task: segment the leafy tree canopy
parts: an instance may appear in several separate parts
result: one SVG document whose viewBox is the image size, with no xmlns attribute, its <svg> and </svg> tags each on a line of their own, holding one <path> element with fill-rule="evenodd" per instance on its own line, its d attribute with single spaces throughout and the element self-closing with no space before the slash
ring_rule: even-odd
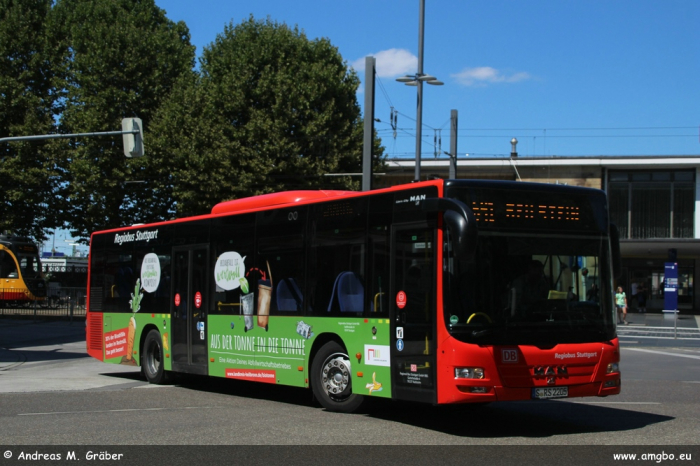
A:
<svg viewBox="0 0 700 466">
<path fill-rule="evenodd" d="M 179 215 L 208 213 L 214 204 L 223 200 L 289 189 L 314 189 L 323 188 L 358 189 L 360 178 L 324 176 L 330 173 L 361 172 L 362 138 L 362 122 L 356 95 L 359 81 L 354 71 L 348 67 L 335 47 L 326 39 L 309 40 L 303 32 L 269 20 L 260 21 L 251 17 L 237 25 L 229 24 L 210 46 L 206 47 L 200 60 L 200 71 L 183 78 L 157 115 L 152 130 L 156 143 L 149 163 L 157 175 L 159 189 L 163 192 L 172 186 L 172 209 Z M 381 155 L 382 150 L 377 140 L 375 152 Z"/>
<path fill-rule="evenodd" d="M 125 160 L 121 137 L 78 138 L 5 144 L 0 150 L 0 228 L 42 239 L 48 230 L 67 225 L 75 236 L 87 238 L 92 231 L 179 216 L 209 212 L 214 204 L 223 200 L 288 189 L 359 189 L 360 177 L 324 175 L 361 172 L 362 121 L 356 96 L 359 80 L 327 39 L 308 39 L 301 30 L 271 21 L 250 18 L 236 25 L 231 22 L 203 52 L 197 70 L 186 24 L 169 20 L 153 0 L 0 0 L 0 137 L 58 133 L 91 133 L 121 129 L 121 119 L 138 115 L 145 127 L 146 157 Z M 375 170 L 383 165 L 381 141 L 375 137 Z"/>
<path fill-rule="evenodd" d="M 49 133 L 53 131 L 54 116 L 56 112 L 53 83 L 54 74 L 52 63 L 57 58 L 45 34 L 46 25 L 50 20 L 51 0 L 0 0 L 0 137 L 9 137 Z M 62 206 L 57 195 L 60 190 L 60 181 L 55 166 L 51 143 L 43 141 L 3 143 L 0 149 L 0 230 L 40 238 L 44 237 L 46 230 L 61 225 L 60 214 Z"/>
<path fill-rule="evenodd" d="M 194 48 L 189 41 L 189 32 L 184 22 L 175 23 L 167 19 L 164 12 L 151 0 L 59 0 L 53 8 L 57 26 L 53 33 L 63 52 L 60 68 L 61 80 L 58 86 L 64 105 L 60 120 L 60 131 L 64 133 L 81 133 L 120 130 L 122 118 L 139 116 L 147 128 L 161 103 L 180 76 L 190 71 L 194 64 Z M 151 214 L 144 206 L 153 206 L 153 192 L 147 189 L 143 177 L 144 165 L 141 159 L 128 160 L 124 158 L 121 138 L 82 138 L 66 142 L 64 148 L 65 157 L 61 161 L 68 192 L 67 212 L 72 233 L 86 238 L 92 231 L 150 220 Z"/>
</svg>

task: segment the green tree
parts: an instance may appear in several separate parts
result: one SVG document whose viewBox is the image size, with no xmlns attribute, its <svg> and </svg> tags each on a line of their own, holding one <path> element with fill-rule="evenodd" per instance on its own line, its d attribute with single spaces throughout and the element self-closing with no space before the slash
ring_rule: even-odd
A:
<svg viewBox="0 0 700 466">
<path fill-rule="evenodd" d="M 53 9 L 56 27 L 51 35 L 63 52 L 63 57 L 57 67 L 60 78 L 57 88 L 63 107 L 60 119 L 60 131 L 64 133 L 79 133 L 121 130 L 121 118 L 139 116 L 144 122 L 146 147 L 148 152 L 149 125 L 157 109 L 181 75 L 190 72 L 194 64 L 194 47 L 190 44 L 188 27 L 182 22 L 175 23 L 166 18 L 164 11 L 156 6 L 153 0 L 58 0 Z M 64 157 L 60 162 L 67 188 L 67 212 L 73 234 L 85 237 L 96 230 L 151 220 L 155 203 L 155 194 L 147 182 L 145 159 L 124 159 L 121 137 L 67 139 L 63 146 Z"/>
<path fill-rule="evenodd" d="M 46 26 L 50 20 L 51 0 L 0 0 L 0 137 L 25 136 L 52 133 L 54 129 L 54 116 L 58 110 L 54 96 L 52 63 L 56 58 L 55 49 L 47 39 Z M 56 144 L 46 141 L 24 141 L 0 144 L 0 230 L 33 237 L 39 240 L 43 239 L 48 230 L 61 225 L 60 213 L 62 209 L 60 191 L 60 181 L 51 149 Z"/>
<path fill-rule="evenodd" d="M 288 189 L 315 189 L 322 188 L 359 189 L 360 177 L 325 177 L 329 173 L 361 172 L 362 121 L 356 95 L 359 81 L 354 71 L 347 66 L 336 48 L 326 39 L 309 40 L 303 32 L 269 20 L 261 21 L 250 18 L 237 25 L 229 24 L 213 43 L 204 49 L 200 62 L 200 70 L 182 78 L 155 118 L 151 132 L 155 134 L 148 163 L 160 193 L 172 195 L 169 213 L 184 215 L 207 213 L 214 204 L 223 200 Z M 377 139 L 375 146 L 378 167 L 382 162 L 382 149 Z"/>
</svg>

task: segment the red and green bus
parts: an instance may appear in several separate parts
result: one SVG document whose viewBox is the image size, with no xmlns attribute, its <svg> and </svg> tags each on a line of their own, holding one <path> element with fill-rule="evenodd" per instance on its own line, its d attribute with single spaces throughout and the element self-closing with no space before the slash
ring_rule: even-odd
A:
<svg viewBox="0 0 700 466">
<path fill-rule="evenodd" d="M 97 232 L 91 236 L 88 289 L 87 344 L 89 355 L 108 363 L 139 365 L 149 383 L 165 383 L 172 373 L 187 373 L 309 388 L 325 409 L 347 412 L 356 410 L 366 396 L 441 404 L 614 395 L 620 392 L 619 350 L 612 293 L 613 265 L 618 264 L 619 249 L 614 227 L 609 223 L 606 194 L 596 189 L 528 183 L 475 180 L 432 180 L 366 192 L 328 191 L 290 191 L 222 202 L 207 215 Z"/>
<path fill-rule="evenodd" d="M 9 235 L 0 235 L 0 305 L 25 305 L 37 301 L 45 301 L 47 290 L 46 283 L 43 276 L 37 246 L 31 239 L 25 237 Z"/>
</svg>

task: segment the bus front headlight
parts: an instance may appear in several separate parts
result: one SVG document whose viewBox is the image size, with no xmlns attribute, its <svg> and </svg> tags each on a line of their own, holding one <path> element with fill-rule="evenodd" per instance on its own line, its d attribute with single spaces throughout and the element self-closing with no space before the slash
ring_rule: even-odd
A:
<svg viewBox="0 0 700 466">
<path fill-rule="evenodd" d="M 484 379 L 484 372 L 483 368 L 473 367 L 455 367 L 455 378 L 460 379 Z"/>
<path fill-rule="evenodd" d="M 619 363 L 609 363 L 607 366 L 607 374 L 616 373 L 620 372 L 619 371 Z"/>
</svg>

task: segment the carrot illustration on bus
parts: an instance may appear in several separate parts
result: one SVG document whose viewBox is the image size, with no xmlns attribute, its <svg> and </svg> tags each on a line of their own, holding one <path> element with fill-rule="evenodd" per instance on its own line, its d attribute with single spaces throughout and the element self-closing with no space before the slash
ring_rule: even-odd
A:
<svg viewBox="0 0 700 466">
<path fill-rule="evenodd" d="M 131 295 L 131 300 L 128 302 L 132 311 L 132 316 L 129 320 L 127 339 L 127 350 L 125 358 L 127 362 L 131 362 L 133 357 L 133 351 L 136 328 L 136 322 L 135 315 L 140 309 L 140 305 L 143 298 L 143 294 L 141 291 L 141 283 L 140 279 L 137 279 L 135 284 L 134 291 Z"/>
</svg>

